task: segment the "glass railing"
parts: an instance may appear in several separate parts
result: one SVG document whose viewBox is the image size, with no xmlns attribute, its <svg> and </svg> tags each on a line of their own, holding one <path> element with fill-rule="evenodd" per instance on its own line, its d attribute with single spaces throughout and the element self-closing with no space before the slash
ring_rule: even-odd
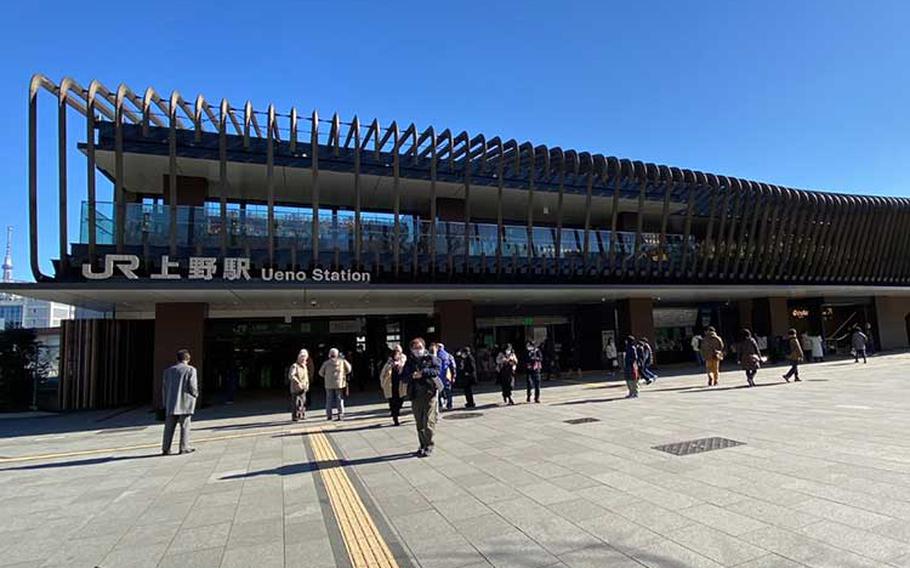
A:
<svg viewBox="0 0 910 568">
<path fill-rule="evenodd" d="M 611 230 L 590 229 L 587 234 L 580 228 L 534 227 L 529 231 L 526 225 L 504 225 L 499 242 L 496 224 L 436 221 L 434 241 L 434 222 L 402 214 L 398 227 L 399 254 L 405 256 L 416 254 L 446 256 L 496 257 L 498 245 L 504 258 L 566 258 L 583 256 L 586 250 L 589 255 L 627 259 L 635 257 L 636 237 L 634 232 L 618 231 L 615 236 Z M 202 207 L 178 206 L 176 212 L 176 246 L 217 250 L 221 245 L 222 232 L 226 233 L 228 247 L 234 249 L 264 250 L 268 248 L 268 216 L 264 206 L 251 206 L 244 210 L 233 204 L 229 207 L 223 224 L 218 204 Z M 125 203 L 123 212 L 124 224 L 123 237 L 125 246 L 169 247 L 171 219 L 169 206 L 160 204 Z M 274 211 L 275 250 L 297 250 L 305 253 L 312 249 L 312 210 L 283 208 Z M 325 210 L 319 213 L 318 246 L 322 252 L 354 253 L 356 247 L 354 212 Z M 393 253 L 396 236 L 394 217 L 390 214 L 363 213 L 361 217 L 361 251 L 365 258 Z M 679 259 L 686 244 L 682 235 L 668 234 L 663 248 L 657 233 L 642 233 L 637 257 L 655 262 Z M 95 209 L 96 244 L 109 245 L 116 243 L 116 212 L 114 203 L 98 202 Z M 89 215 L 87 203 L 82 204 L 80 243 L 88 243 Z M 697 247 L 693 238 L 687 244 L 692 252 Z"/>
</svg>

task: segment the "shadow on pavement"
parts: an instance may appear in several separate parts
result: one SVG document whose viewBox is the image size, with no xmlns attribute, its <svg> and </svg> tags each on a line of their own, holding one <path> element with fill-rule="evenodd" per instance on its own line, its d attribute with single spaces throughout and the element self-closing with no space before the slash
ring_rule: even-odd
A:
<svg viewBox="0 0 910 568">
<path fill-rule="evenodd" d="M 164 458 L 159 451 L 152 454 L 147 454 L 132 456 L 109 456 L 83 459 L 66 461 L 27 465 L 3 468 L 0 471 L 16 471 L 37 470 L 96 465 L 114 462 L 134 460 L 158 457 Z"/>
<path fill-rule="evenodd" d="M 722 387 L 704 387 L 684 389 L 679 389 L 681 390 L 680 394 L 715 392 L 719 392 L 744 389 L 766 387 L 779 386 L 790 384 L 785 382 L 776 382 L 774 383 L 757 383 L 754 387 L 744 384 Z"/>
<path fill-rule="evenodd" d="M 241 479 L 271 475 L 283 476 L 316 471 L 320 469 L 328 469 L 338 467 L 346 467 L 395 461 L 406 459 L 417 459 L 412 452 L 348 460 L 342 460 L 322 461 L 291 464 L 265 470 L 234 474 L 220 477 L 221 481 Z"/>
</svg>

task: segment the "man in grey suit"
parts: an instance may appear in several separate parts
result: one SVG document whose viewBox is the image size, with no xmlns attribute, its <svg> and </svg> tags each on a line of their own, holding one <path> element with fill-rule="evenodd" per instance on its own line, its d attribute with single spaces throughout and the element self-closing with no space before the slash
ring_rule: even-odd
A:
<svg viewBox="0 0 910 568">
<path fill-rule="evenodd" d="M 196 450 L 189 445 L 191 417 L 194 412 L 198 392 L 197 369 L 189 364 L 190 358 L 189 350 L 181 349 L 177 354 L 177 363 L 166 369 L 163 374 L 162 392 L 166 413 L 164 436 L 162 446 L 162 455 L 169 455 L 176 424 L 180 424 L 180 454 L 190 453 Z"/>
</svg>

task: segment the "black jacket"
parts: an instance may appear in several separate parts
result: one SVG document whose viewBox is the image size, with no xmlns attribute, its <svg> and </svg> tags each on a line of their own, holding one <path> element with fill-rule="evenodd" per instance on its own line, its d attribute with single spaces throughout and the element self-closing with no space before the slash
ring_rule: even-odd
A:
<svg viewBox="0 0 910 568">
<path fill-rule="evenodd" d="M 473 354 L 461 354 L 456 357 L 457 374 L 456 377 L 456 386 L 462 388 L 476 384 L 476 362 Z"/>
<path fill-rule="evenodd" d="M 402 375 L 408 382 L 408 396 L 411 400 L 415 400 L 419 398 L 427 398 L 435 396 L 438 390 L 436 382 L 439 378 L 441 365 L 439 359 L 433 355 L 428 353 L 423 356 L 418 358 L 413 355 L 409 356 L 404 368 Z M 417 372 L 417 378 L 413 377 Z"/>
</svg>

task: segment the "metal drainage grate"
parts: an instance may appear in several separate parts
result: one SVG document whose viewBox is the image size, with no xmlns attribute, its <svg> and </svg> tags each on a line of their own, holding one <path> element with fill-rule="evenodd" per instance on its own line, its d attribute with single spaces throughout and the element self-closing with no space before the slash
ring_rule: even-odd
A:
<svg viewBox="0 0 910 568">
<path fill-rule="evenodd" d="M 743 445 L 744 443 L 729 439 L 720 437 L 705 438 L 663 445 L 655 446 L 651 449 L 653 449 L 679 456 L 689 455 L 694 454 Z"/>
<path fill-rule="evenodd" d="M 455 413 L 444 415 L 443 418 L 449 420 L 471 419 L 480 417 L 484 414 L 477 412 L 463 412 L 461 413 Z"/>
<path fill-rule="evenodd" d="M 595 418 L 589 417 L 584 417 L 586 418 L 570 419 L 563 422 L 574 425 L 581 424 L 600 422 L 600 420 Z"/>
</svg>

